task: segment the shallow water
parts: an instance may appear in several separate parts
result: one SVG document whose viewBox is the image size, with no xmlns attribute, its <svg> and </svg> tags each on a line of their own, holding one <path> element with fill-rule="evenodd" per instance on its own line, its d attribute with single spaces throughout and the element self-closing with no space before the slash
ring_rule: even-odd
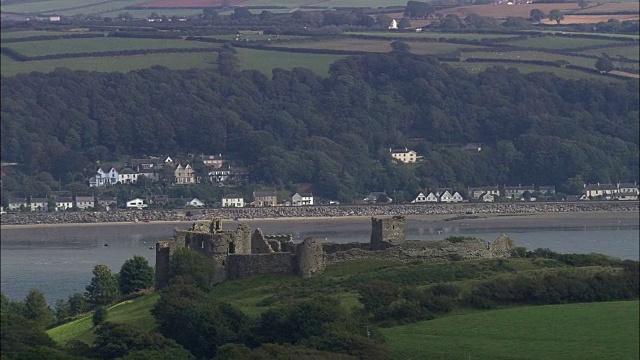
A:
<svg viewBox="0 0 640 360">
<path fill-rule="evenodd" d="M 2 292 L 11 299 L 23 299 L 30 289 L 36 288 L 44 292 L 48 302 L 52 305 L 58 298 L 65 298 L 76 292 L 82 292 L 91 279 L 93 267 L 98 264 L 106 264 L 116 273 L 124 262 L 135 255 L 145 256 L 153 267 L 155 260 L 154 242 L 171 238 L 174 227 L 186 228 L 188 224 L 175 224 L 137 224 L 33 228 L 1 228 L 0 272 Z M 626 259 L 639 260 L 639 226 L 626 226 L 526 227 L 487 227 L 482 225 L 441 222 L 424 222 L 407 219 L 407 238 L 419 240 L 439 240 L 454 235 L 469 235 L 492 241 L 502 234 L 510 236 L 519 245 L 529 249 L 546 248 L 563 253 L 585 253 L 596 252 Z M 284 228 L 297 241 L 312 237 L 332 242 L 367 242 L 370 235 L 370 223 L 367 219 L 339 220 L 325 219 L 311 222 L 287 221 L 254 221 L 249 224 L 251 228 L 259 227 L 267 234 L 281 233 Z M 231 221 L 225 228 L 232 229 L 236 226 Z"/>
</svg>

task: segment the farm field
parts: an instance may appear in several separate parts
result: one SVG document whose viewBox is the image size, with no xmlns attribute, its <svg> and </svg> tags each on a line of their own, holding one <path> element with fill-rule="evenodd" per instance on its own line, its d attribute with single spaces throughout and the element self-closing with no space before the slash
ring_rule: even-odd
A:
<svg viewBox="0 0 640 360">
<path fill-rule="evenodd" d="M 222 0 L 159 0 L 157 1 L 150 1 L 140 2 L 137 6 L 145 7 L 162 8 L 160 7 L 169 8 L 175 7 L 184 8 L 198 8 L 200 9 L 208 7 L 217 7 L 222 6 L 223 2 Z M 233 6 L 237 6 L 242 5 L 243 1 L 241 0 L 230 0 L 229 5 Z"/>
<path fill-rule="evenodd" d="M 220 44 L 181 40 L 151 39 L 105 37 L 97 39 L 90 38 L 66 39 L 61 39 L 7 44 L 6 47 L 11 48 L 27 56 L 38 56 L 58 54 L 116 51 L 142 49 L 191 48 L 210 48 L 219 47 Z"/>
<path fill-rule="evenodd" d="M 378 32 L 350 32 L 345 34 L 350 35 L 361 35 L 383 37 L 405 38 L 412 39 L 432 38 L 435 39 L 443 38 L 450 39 L 456 39 L 479 40 L 484 39 L 507 38 L 511 38 L 517 36 L 512 34 L 492 34 L 470 33 L 450 33 L 428 32 L 421 32 L 419 33 L 411 32 L 380 31 Z"/>
<path fill-rule="evenodd" d="M 625 12 L 636 12 L 636 13 L 640 11 L 640 3 L 637 1 L 633 1 L 631 2 L 606 2 L 598 4 L 593 3 L 589 3 L 589 7 L 581 10 L 575 11 L 574 14 L 580 14 L 601 13 L 608 12 L 606 13 Z"/>
<path fill-rule="evenodd" d="M 496 59 L 532 60 L 553 61 L 565 61 L 571 64 L 586 67 L 594 67 L 596 60 L 594 59 L 580 57 L 532 51 L 503 51 L 495 50 L 497 51 L 478 52 L 464 53 L 462 57 L 464 59 L 473 58 Z"/>
<path fill-rule="evenodd" d="M 124 12 L 131 14 L 135 18 L 142 18 L 147 19 L 153 12 L 160 16 L 167 16 L 169 17 L 174 15 L 179 16 L 188 16 L 202 14 L 202 9 L 180 9 L 176 8 L 174 9 L 151 9 L 139 10 L 119 9 L 111 11 L 103 12 L 100 14 L 104 17 L 115 17 Z"/>
<path fill-rule="evenodd" d="M 270 76 L 274 68 L 280 68 L 288 70 L 298 67 L 309 68 L 319 75 L 324 76 L 328 75 L 329 66 L 334 62 L 345 57 L 342 55 L 316 54 L 291 53 L 276 51 L 261 50 L 237 48 L 237 52 L 240 59 L 241 68 L 245 70 L 258 70 Z"/>
<path fill-rule="evenodd" d="M 569 79 L 588 79 L 599 80 L 609 82 L 616 82 L 623 81 L 613 78 L 609 78 L 598 75 L 594 73 L 588 73 L 576 70 L 564 68 L 560 68 L 548 66 L 529 64 L 503 63 L 496 61 L 495 62 L 483 63 L 476 63 L 454 62 L 448 63 L 450 66 L 464 69 L 471 73 L 478 73 L 488 68 L 495 66 L 500 66 L 506 68 L 517 68 L 521 73 L 544 72 L 548 72 Z"/>
<path fill-rule="evenodd" d="M 0 39 L 7 39 L 26 38 L 40 36 L 67 35 L 84 34 L 95 34 L 99 32 L 79 31 L 46 31 L 28 30 L 26 31 L 6 31 L 0 32 Z"/>
<path fill-rule="evenodd" d="M 580 9 L 576 3 L 562 3 L 546 4 L 540 3 L 538 4 L 501 5 L 476 5 L 457 7 L 447 9 L 438 11 L 436 12 L 444 15 L 451 14 L 455 14 L 462 18 L 467 16 L 472 13 L 482 16 L 487 16 L 502 19 L 511 16 L 528 18 L 532 9 L 539 9 L 547 13 L 555 9 L 560 10 L 564 12 L 576 10 Z"/>
<path fill-rule="evenodd" d="M 614 47 L 602 49 L 583 51 L 580 53 L 600 56 L 603 53 L 605 53 L 612 57 L 622 56 L 627 58 L 636 60 L 640 60 L 640 56 L 639 51 L 640 51 L 640 47 L 636 45 L 637 46 L 626 46 Z"/>
<path fill-rule="evenodd" d="M 447 317 L 409 325 L 382 329 L 394 359 L 516 359 L 639 359 L 638 301 L 558 305 L 516 308 L 481 312 Z"/>
<path fill-rule="evenodd" d="M 34 71 L 45 72 L 50 72 L 60 67 L 64 67 L 74 70 L 96 71 L 103 72 L 126 72 L 150 67 L 156 65 L 164 66 L 171 69 L 208 68 L 217 68 L 215 61 L 218 53 L 213 52 L 211 53 L 169 53 L 111 57 L 95 57 L 79 58 L 59 59 L 19 62 L 2 55 L 2 61 L 0 67 L 0 74 L 3 76 L 10 76 Z"/>
<path fill-rule="evenodd" d="M 615 19 L 621 21 L 625 21 L 636 20 L 640 19 L 640 15 L 636 14 L 595 15 L 571 15 L 567 14 L 562 21 L 561 24 L 584 24 L 593 23 L 606 22 L 610 19 Z M 540 22 L 546 24 L 556 24 L 556 22 L 548 19 L 545 19 Z"/>
<path fill-rule="evenodd" d="M 55 12 L 61 15 L 66 15 L 66 13 L 56 10 L 81 7 L 83 8 L 71 11 L 68 15 L 82 13 L 87 14 L 91 13 L 85 9 L 98 6 L 105 9 L 112 8 L 118 8 L 135 5 L 142 2 L 141 0 L 120 0 L 112 1 L 107 3 L 103 0 L 50 0 L 52 1 L 30 2 L 6 5 L 2 4 L 0 8 L 3 12 L 28 13 L 48 13 Z"/>
<path fill-rule="evenodd" d="M 566 50 L 579 48 L 588 46 L 603 45 L 613 45 L 624 44 L 619 42 L 605 39 L 575 38 L 564 37 L 532 37 L 522 40 L 507 41 L 505 44 L 521 47 L 526 47 L 550 49 L 555 49 Z"/>
<path fill-rule="evenodd" d="M 353 39 L 344 39 L 317 41 L 303 43 L 279 44 L 278 46 L 293 48 L 320 49 L 345 50 L 357 51 L 376 52 L 383 53 L 391 51 L 390 45 L 390 41 L 386 40 L 377 40 Z M 464 45 L 444 43 L 426 42 L 422 43 L 418 42 L 410 44 L 412 53 L 419 54 L 440 55 L 451 54 L 463 48 L 470 49 L 482 49 L 482 46 Z"/>
<path fill-rule="evenodd" d="M 267 41 L 270 39 L 275 39 L 276 35 L 270 35 L 248 34 L 244 34 L 239 37 L 241 41 L 245 39 L 251 41 Z M 235 40 L 238 36 L 234 34 L 229 34 L 227 35 L 212 35 L 200 36 L 200 37 L 217 39 L 224 40 L 229 40 L 227 41 Z M 277 35 L 277 39 L 282 40 L 289 40 L 296 39 L 301 40 L 310 39 L 310 37 L 303 36 L 287 35 Z"/>
</svg>

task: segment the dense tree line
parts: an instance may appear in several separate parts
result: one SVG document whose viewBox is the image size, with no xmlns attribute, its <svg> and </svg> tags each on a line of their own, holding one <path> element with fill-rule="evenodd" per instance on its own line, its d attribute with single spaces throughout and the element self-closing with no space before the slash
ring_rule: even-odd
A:
<svg viewBox="0 0 640 360">
<path fill-rule="evenodd" d="M 158 66 L 125 74 L 58 70 L 48 74 L 34 73 L 2 78 L 2 161 L 17 162 L 32 181 L 37 177 L 63 179 L 66 184 L 92 176 L 96 162 L 110 161 L 125 155 L 207 153 L 225 153 L 250 167 L 253 182 L 287 187 L 297 183 L 313 183 L 317 194 L 346 201 L 372 190 L 397 191 L 401 197 L 410 198 L 422 187 L 530 183 L 557 185 L 567 192 L 582 182 L 638 181 L 638 81 L 621 83 L 564 79 L 547 73 L 522 74 L 513 69 L 491 68 L 476 75 L 440 64 L 437 60 L 396 51 L 390 54 L 355 56 L 332 64 L 328 77 L 321 77 L 307 69 L 274 70 L 271 78 L 257 71 L 229 70 L 226 76 L 200 70 L 174 71 Z M 390 162 L 389 147 L 413 147 L 425 160 L 415 166 L 404 166 Z M 483 143 L 483 151 L 474 155 L 460 150 L 460 145 L 469 142 Z"/>
</svg>

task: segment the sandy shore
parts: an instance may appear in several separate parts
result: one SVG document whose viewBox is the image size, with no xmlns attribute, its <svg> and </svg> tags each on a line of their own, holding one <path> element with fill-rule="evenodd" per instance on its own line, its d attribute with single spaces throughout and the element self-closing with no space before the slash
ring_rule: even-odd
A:
<svg viewBox="0 0 640 360">
<path fill-rule="evenodd" d="M 449 214 L 425 215 L 406 215 L 407 221 L 416 222 L 424 222 L 430 225 L 460 225 L 480 228 L 527 227 L 538 227 L 543 228 L 552 227 L 557 228 L 613 226 L 640 226 L 640 212 L 634 211 L 599 211 L 597 212 L 550 213 L 514 214 L 487 214 L 471 216 L 457 216 Z M 174 224 L 176 228 L 185 228 L 196 222 L 201 223 L 209 220 L 185 221 L 120 222 L 88 223 L 37 224 L 15 225 L 0 225 L 1 230 L 49 228 L 82 227 L 93 227 L 134 226 L 138 227 Z M 328 227 L 332 224 L 370 222 L 370 216 L 352 216 L 320 217 L 288 217 L 252 219 L 224 220 L 227 224 L 246 223 L 253 228 L 262 223 L 293 222 L 299 225 L 306 223 L 326 223 Z"/>
</svg>

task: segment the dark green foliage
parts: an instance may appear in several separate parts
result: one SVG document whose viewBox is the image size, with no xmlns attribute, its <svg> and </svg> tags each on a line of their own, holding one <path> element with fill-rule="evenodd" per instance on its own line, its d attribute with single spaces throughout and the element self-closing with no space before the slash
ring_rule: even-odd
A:
<svg viewBox="0 0 640 360">
<path fill-rule="evenodd" d="M 177 356 L 176 359 L 192 359 L 190 354 L 173 341 L 165 338 L 159 334 L 142 332 L 135 328 L 124 324 L 115 324 L 107 322 L 100 326 L 96 331 L 96 339 L 91 350 L 93 356 L 103 359 L 113 359 L 130 355 L 132 359 L 140 359 L 142 355 L 166 352 Z"/>
<path fill-rule="evenodd" d="M 94 326 L 98 326 L 106 321 L 108 315 L 108 311 L 106 307 L 102 306 L 98 306 L 94 311 L 92 318 L 92 322 Z"/>
<path fill-rule="evenodd" d="M 542 10 L 538 9 L 532 9 L 530 12 L 530 19 L 534 21 L 538 22 L 543 19 L 546 18 L 547 15 Z"/>
<path fill-rule="evenodd" d="M 599 57 L 595 64 L 595 68 L 599 71 L 604 72 L 609 72 L 613 70 L 614 70 L 614 65 L 612 61 L 606 57 Z"/>
<path fill-rule="evenodd" d="M 174 340 L 197 357 L 212 357 L 216 352 L 218 347 L 226 343 L 237 341 L 248 325 L 248 318 L 242 313 L 228 304 L 222 304 L 217 302 L 211 297 L 192 285 L 174 284 L 164 290 L 158 302 L 153 309 L 152 312 L 158 323 L 160 333 Z"/>
<path fill-rule="evenodd" d="M 23 314 L 24 310 L 24 303 L 10 300 L 4 293 L 0 293 L 0 313 Z"/>
<path fill-rule="evenodd" d="M 387 306 L 399 298 L 400 291 L 398 286 L 390 282 L 377 280 L 379 281 L 373 281 L 362 286 L 357 290 L 360 296 L 360 300 L 364 305 L 366 311 L 374 312 Z"/>
<path fill-rule="evenodd" d="M 134 256 L 134 257 L 126 261 L 120 269 L 120 273 L 119 286 L 121 294 L 128 294 L 152 287 L 154 282 L 154 269 L 148 264 L 148 260 L 141 256 Z"/>
<path fill-rule="evenodd" d="M 55 342 L 46 334 L 42 328 L 35 323 L 18 314 L 2 312 L 0 315 L 0 341 L 2 345 L 0 348 L 0 354 L 4 358 L 20 352 L 27 349 L 42 346 L 49 348 L 55 347 Z"/>
<path fill-rule="evenodd" d="M 194 282 L 197 287 L 205 291 L 209 290 L 211 286 L 214 274 L 214 265 L 211 260 L 191 249 L 183 248 L 175 251 L 175 253 L 171 256 L 169 274 L 170 283 L 185 282 Z"/>
<path fill-rule="evenodd" d="M 44 170 L 66 184 L 85 181 L 97 161 L 115 160 L 124 155 L 224 152 L 250 168 L 252 182 L 285 187 L 295 183 L 313 183 L 318 195 L 347 202 L 371 191 L 397 192 L 409 199 L 425 186 L 439 186 L 531 183 L 562 186 L 573 184 L 568 180 L 579 178 L 586 182 L 638 181 L 638 87 L 637 82 L 617 83 L 563 79 L 547 73 L 523 74 L 511 69 L 491 68 L 475 75 L 439 64 L 435 59 L 405 53 L 401 56 L 382 54 L 353 57 L 333 63 L 326 79 L 306 69 L 274 70 L 271 78 L 253 70 L 234 73 L 234 81 L 203 70 L 173 71 L 160 67 L 119 74 L 57 70 L 48 74 L 32 74 L 3 78 L 1 87 L 2 147 L 3 161 L 21 162 L 21 173 L 6 183 L 5 192 L 32 194 L 51 191 L 51 185 L 35 177 Z M 406 145 L 409 139 L 421 139 L 416 146 L 425 161 L 411 168 L 389 162 L 387 148 Z M 462 19 L 447 14 L 439 26 L 465 27 L 486 25 L 486 20 L 473 17 Z M 474 155 L 461 151 L 458 146 L 468 142 L 483 143 L 483 151 Z"/>
<path fill-rule="evenodd" d="M 85 295 L 89 301 L 93 306 L 108 305 L 119 295 L 117 280 L 106 265 L 96 265 L 93 270 L 93 277 L 90 284 L 86 287 L 86 291 Z"/>
<path fill-rule="evenodd" d="M 86 298 L 83 294 L 79 293 L 75 293 L 69 297 L 68 302 L 69 310 L 71 315 L 74 316 L 86 312 L 89 308 L 89 304 Z"/>
<path fill-rule="evenodd" d="M 55 348 L 43 346 L 38 346 L 36 347 L 32 347 L 23 350 L 14 355 L 9 359 L 14 360 L 34 360 L 38 359 L 57 360 L 80 360 L 88 358 L 76 356 L 68 354 L 62 350 Z"/>
<path fill-rule="evenodd" d="M 31 290 L 26 297 L 24 301 L 24 308 L 23 313 L 24 317 L 32 321 L 41 327 L 45 327 L 53 323 L 55 319 L 55 316 L 53 312 L 46 303 L 43 293 L 38 290 Z"/>
<path fill-rule="evenodd" d="M 561 24 L 560 23 L 564 18 L 564 14 L 559 10 L 551 10 L 548 16 L 550 20 L 556 21 L 557 24 Z"/>
</svg>

